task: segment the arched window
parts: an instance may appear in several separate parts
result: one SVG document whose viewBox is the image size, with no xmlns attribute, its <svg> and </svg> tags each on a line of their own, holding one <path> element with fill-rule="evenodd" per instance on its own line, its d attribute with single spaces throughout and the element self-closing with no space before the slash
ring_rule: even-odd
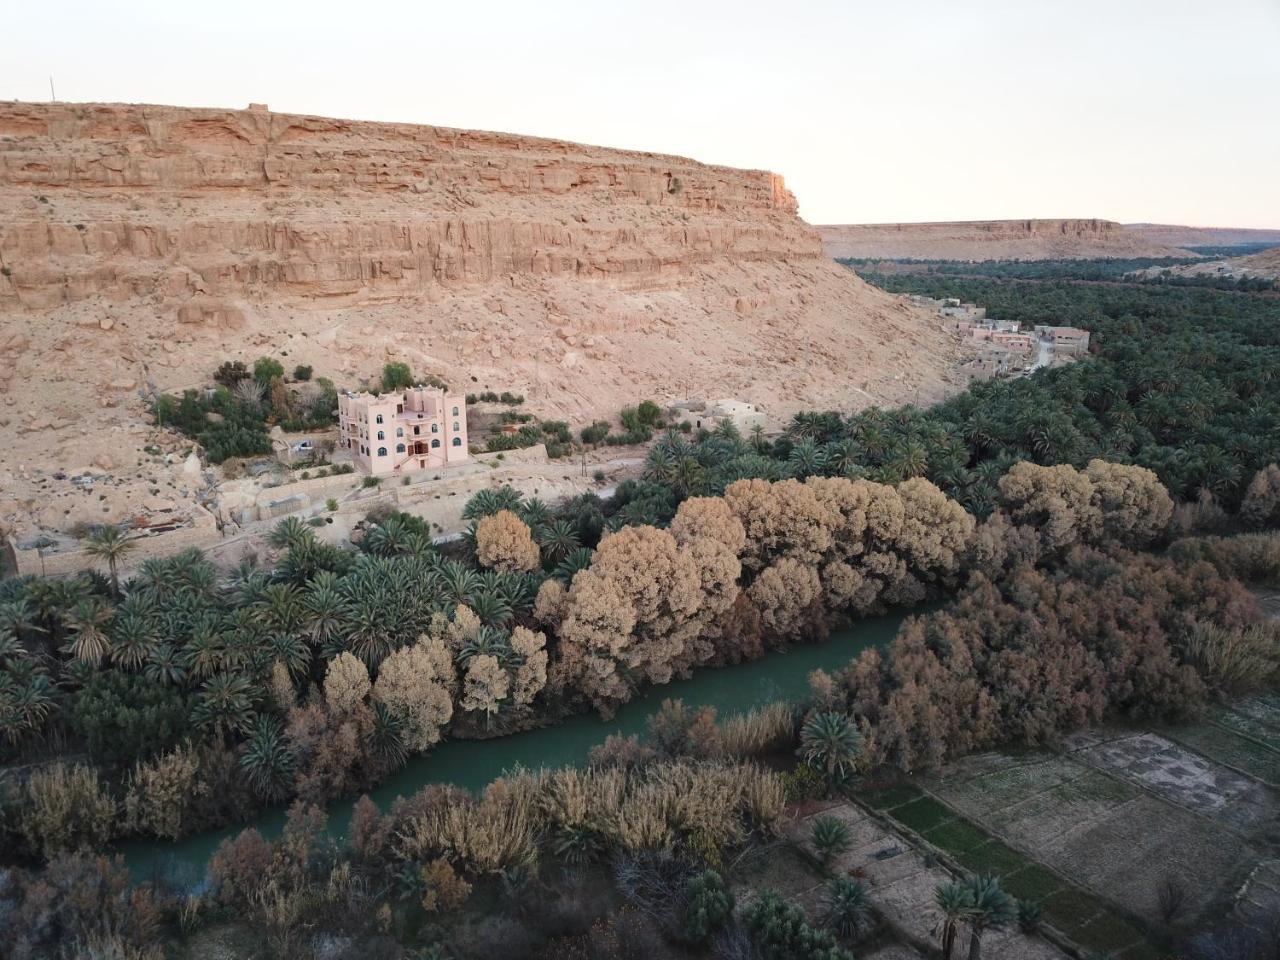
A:
<svg viewBox="0 0 1280 960">
<path fill-rule="evenodd" d="M 433 423 L 431 426 L 431 432 L 434 433 L 438 433 L 438 424 Z"/>
<path fill-rule="evenodd" d="M 441 442 L 437 439 L 432 439 L 431 444 L 432 449 L 439 448 Z"/>
<path fill-rule="evenodd" d="M 385 440 L 385 435 L 384 431 L 379 430 L 381 431 L 377 431 L 377 440 Z"/>
<path fill-rule="evenodd" d="M 400 454 L 404 454 L 406 449 L 404 443 L 398 443 L 396 446 L 396 452 Z"/>
<path fill-rule="evenodd" d="M 402 427 L 396 427 L 396 437 L 404 437 L 404 431 Z"/>
<path fill-rule="evenodd" d="M 458 432 L 460 429 L 460 423 L 457 421 L 453 421 L 453 431 Z"/>
<path fill-rule="evenodd" d="M 376 423 L 381 424 L 385 421 L 382 414 L 378 414 L 376 417 Z"/>
<path fill-rule="evenodd" d="M 378 450 L 378 456 L 383 457 L 387 456 L 387 447 L 379 447 Z"/>
<path fill-rule="evenodd" d="M 462 445 L 462 442 L 460 437 L 455 436 L 452 440 L 452 446 L 458 447 Z"/>
<path fill-rule="evenodd" d="M 459 415 L 459 407 L 455 406 L 454 406 L 452 411 L 452 415 L 456 417 L 457 416 Z"/>
</svg>

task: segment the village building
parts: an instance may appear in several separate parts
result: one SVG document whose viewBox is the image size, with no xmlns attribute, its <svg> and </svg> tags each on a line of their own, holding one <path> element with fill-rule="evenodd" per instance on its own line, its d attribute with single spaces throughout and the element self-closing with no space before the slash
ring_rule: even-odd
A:
<svg viewBox="0 0 1280 960">
<path fill-rule="evenodd" d="M 1079 328 L 1062 326 L 1042 325 L 1036 325 L 1034 329 L 1036 335 L 1041 339 L 1046 340 L 1052 343 L 1055 353 L 1059 355 L 1076 356 L 1082 355 L 1088 351 L 1090 337 L 1089 332 Z"/>
<path fill-rule="evenodd" d="M 439 469 L 469 460 L 466 402 L 462 394 L 448 394 L 441 388 L 417 386 L 403 391 L 383 394 L 349 393 L 339 396 L 339 423 L 342 446 L 347 449 L 356 467 L 369 475 L 377 477 Z"/>
<path fill-rule="evenodd" d="M 689 400 L 677 402 L 672 408 L 677 416 L 688 420 L 694 430 L 706 430 L 713 431 L 722 421 L 731 420 L 741 434 L 750 433 L 757 426 L 766 427 L 766 417 L 755 405 L 730 398 L 723 398 L 710 403 L 700 400 Z"/>
</svg>

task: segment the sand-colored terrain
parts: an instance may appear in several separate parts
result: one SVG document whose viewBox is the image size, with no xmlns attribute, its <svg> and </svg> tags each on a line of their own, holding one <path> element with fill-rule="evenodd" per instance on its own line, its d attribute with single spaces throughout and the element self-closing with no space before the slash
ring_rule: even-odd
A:
<svg viewBox="0 0 1280 960">
<path fill-rule="evenodd" d="M 1083 259 L 1145 257 L 1190 257 L 1189 252 L 1145 238 L 1112 221 L 1093 219 L 1042 219 L 1024 220 L 842 225 L 822 225 L 817 228 L 829 257 L 838 258 L 928 259 L 977 261 L 998 260 Z"/>
<path fill-rule="evenodd" d="M 1226 246 L 1252 244 L 1268 244 L 1280 246 L 1280 229 L 1266 229 L 1215 227 L 1196 227 L 1165 224 L 1136 223 L 1124 225 L 1127 230 L 1137 234 L 1151 242 L 1164 245 L 1184 247 L 1195 246 Z"/>
<path fill-rule="evenodd" d="M 801 408 L 928 402 L 959 388 L 953 342 L 931 317 L 865 284 L 825 256 L 817 232 L 797 217 L 795 201 L 777 174 L 704 165 L 682 158 L 502 134 L 231 110 L 97 104 L 0 103 L 0 531 L 56 530 L 186 505 L 211 478 L 149 425 L 142 394 L 199 385 L 222 360 L 274 355 L 349 387 L 393 358 L 467 388 L 522 391 L 533 412 L 579 423 L 641 398 L 737 396 L 780 419 Z M 72 481 L 87 470 L 97 476 L 92 488 Z"/>
</svg>

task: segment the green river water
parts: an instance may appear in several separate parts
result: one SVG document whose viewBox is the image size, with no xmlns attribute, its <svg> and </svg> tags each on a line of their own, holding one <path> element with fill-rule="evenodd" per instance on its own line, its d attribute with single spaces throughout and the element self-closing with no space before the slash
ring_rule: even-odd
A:
<svg viewBox="0 0 1280 960">
<path fill-rule="evenodd" d="M 698 669 L 690 678 L 646 689 L 607 722 L 592 714 L 572 717 L 556 725 L 488 740 L 447 740 L 428 754 L 414 758 L 369 795 L 385 811 L 397 796 L 410 795 L 430 783 L 451 783 L 476 791 L 508 770 L 518 766 L 532 769 L 584 764 L 591 748 L 612 734 L 643 733 L 647 719 L 666 698 L 681 698 L 687 705 L 715 707 L 721 717 L 743 712 L 771 702 L 800 699 L 807 691 L 807 675 L 815 669 L 837 670 L 867 647 L 887 645 L 906 616 L 925 611 L 919 608 L 857 621 L 851 628 L 833 633 L 827 640 L 767 653 L 758 660 L 731 667 Z M 270 809 L 254 820 L 172 842 L 132 841 L 118 845 L 135 880 L 140 881 L 173 871 L 188 882 L 198 882 L 213 851 L 222 840 L 251 825 L 270 838 L 278 835 L 284 823 L 285 807 Z M 328 808 L 330 832 L 339 837 L 345 834 L 354 804 L 354 798 L 333 802 Z"/>
</svg>

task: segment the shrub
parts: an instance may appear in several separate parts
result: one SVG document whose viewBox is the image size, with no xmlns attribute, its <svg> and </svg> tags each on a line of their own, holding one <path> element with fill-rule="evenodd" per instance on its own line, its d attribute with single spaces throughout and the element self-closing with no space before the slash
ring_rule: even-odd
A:
<svg viewBox="0 0 1280 960">
<path fill-rule="evenodd" d="M 250 378 L 251 374 L 242 361 L 224 361 L 214 373 L 213 378 L 215 382 L 229 388 L 233 388 L 239 381 Z"/>
<path fill-rule="evenodd" d="M 125 800 L 126 825 L 128 830 L 148 833 L 175 841 L 189 830 L 192 815 L 199 801 L 208 793 L 209 787 L 200 777 L 199 760 L 191 747 L 182 747 L 147 764 L 139 763 L 131 775 Z"/>
<path fill-rule="evenodd" d="M 274 380 L 282 378 L 284 374 L 284 368 L 278 361 L 269 357 L 261 357 L 254 363 L 253 376 L 259 383 L 267 384 Z"/>
<path fill-rule="evenodd" d="M 608 435 L 610 431 L 610 426 L 607 422 L 601 421 L 594 421 L 592 424 L 581 429 L 580 434 L 581 439 L 584 443 L 593 444 L 603 441 Z"/>
<path fill-rule="evenodd" d="M 60 852 L 100 849 L 110 841 L 115 831 L 117 805 L 100 783 L 96 772 L 85 765 L 57 764 L 32 774 L 25 788 L 24 804 L 19 811 L 18 830 L 30 848 L 48 860 Z"/>
<path fill-rule="evenodd" d="M 637 416 L 639 423 L 649 426 L 657 426 L 661 424 L 663 419 L 662 410 L 657 404 L 650 400 L 645 400 L 640 403 L 636 409 Z"/>
<path fill-rule="evenodd" d="M 1209 624 L 1194 624 L 1181 643 L 1182 655 L 1212 688 L 1226 694 L 1240 694 L 1267 687 L 1280 673 L 1280 627 L 1271 622 L 1231 629 Z"/>
<path fill-rule="evenodd" d="M 367 488 L 371 488 L 379 486 L 380 482 L 380 478 L 375 476 L 367 476 L 362 479 L 362 487 Z"/>
<path fill-rule="evenodd" d="M 326 500 L 326 510 L 329 512 L 335 512 L 339 509 L 339 505 L 337 499 L 331 497 Z"/>
<path fill-rule="evenodd" d="M 791 706 L 784 702 L 779 702 L 755 709 L 747 713 L 731 717 L 721 724 L 720 735 L 722 753 L 726 756 L 739 758 L 754 756 L 781 749 L 793 742 L 794 730 Z"/>
<path fill-rule="evenodd" d="M 298 365 L 294 367 L 293 375 L 294 379 L 300 381 L 310 381 L 313 371 L 312 367 L 308 365 Z"/>
<path fill-rule="evenodd" d="M 733 914 L 734 898 L 720 874 L 713 870 L 706 870 L 687 881 L 684 888 L 685 905 L 682 932 L 685 939 L 693 943 L 704 943 L 725 925 Z"/>
<path fill-rule="evenodd" d="M 425 890 L 422 899 L 422 906 L 428 913 L 437 912 L 451 912 L 460 908 L 470 896 L 472 887 L 464 878 L 459 875 L 447 859 L 437 858 L 422 868 L 421 874 Z"/>
<path fill-rule="evenodd" d="M 1037 901 L 1020 899 L 1016 901 L 1017 921 L 1020 928 L 1024 933 L 1031 934 L 1038 932 L 1042 921 L 1043 909 L 1041 904 Z"/>
<path fill-rule="evenodd" d="M 812 823 L 810 840 L 822 868 L 827 869 L 836 858 L 848 850 L 852 842 L 848 822 L 831 815 L 823 815 L 815 818 Z"/>
<path fill-rule="evenodd" d="M 657 713 L 651 715 L 647 720 L 648 736 L 660 753 L 667 758 L 690 757 L 704 759 L 717 755 L 720 750 L 720 732 L 715 723 L 716 713 L 714 707 L 687 708 L 680 699 L 665 699 Z"/>
<path fill-rule="evenodd" d="M 604 483 L 606 479 L 606 475 L 603 470 L 597 469 L 592 473 L 593 480 L 597 483 Z"/>
<path fill-rule="evenodd" d="M 831 933 L 813 928 L 808 924 L 804 912 L 798 905 L 785 901 L 773 890 L 765 890 L 760 897 L 743 910 L 743 921 L 761 955 L 767 960 L 852 960 L 852 955 L 839 947 Z"/>
</svg>

